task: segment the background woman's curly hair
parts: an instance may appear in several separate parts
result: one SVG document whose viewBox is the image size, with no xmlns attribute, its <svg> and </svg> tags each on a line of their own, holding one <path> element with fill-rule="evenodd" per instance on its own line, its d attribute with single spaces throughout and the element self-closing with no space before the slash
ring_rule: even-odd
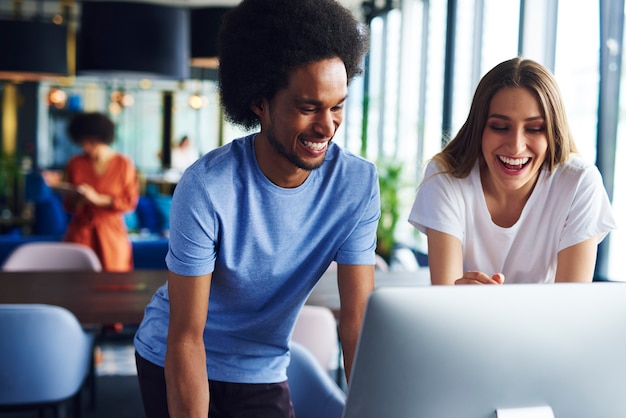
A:
<svg viewBox="0 0 626 418">
<path fill-rule="evenodd" d="M 251 111 L 251 105 L 265 99 L 271 100 L 277 91 L 287 85 L 289 71 L 297 66 L 332 57 L 341 57 L 346 67 L 348 80 L 361 73 L 363 57 L 368 47 L 368 33 L 366 27 L 358 22 L 349 10 L 334 0 L 243 0 L 237 7 L 225 15 L 218 38 L 219 64 L 219 88 L 223 107 L 228 120 L 249 130 L 259 125 L 258 117 Z"/>
</svg>

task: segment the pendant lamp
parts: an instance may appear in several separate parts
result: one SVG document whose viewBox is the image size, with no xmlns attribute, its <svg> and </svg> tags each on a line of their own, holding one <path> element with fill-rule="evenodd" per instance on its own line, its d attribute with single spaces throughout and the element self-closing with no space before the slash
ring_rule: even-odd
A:
<svg viewBox="0 0 626 418">
<path fill-rule="evenodd" d="M 187 78 L 189 74 L 189 12 L 187 8 L 147 3 L 135 3 L 112 1 L 83 1 L 77 38 L 77 74 L 105 77 L 130 78 L 158 78 L 179 80 Z"/>
<path fill-rule="evenodd" d="M 218 68 L 218 61 L 217 38 L 222 19 L 225 14 L 233 8 L 231 7 L 205 7 L 203 8 L 194 8 L 190 9 L 191 13 L 191 66 L 203 68 Z"/>
<path fill-rule="evenodd" d="M 11 20 L 3 18 L 0 21 L 0 41 L 2 45 L 0 53 L 0 79 L 5 79 L 19 81 L 36 81 L 44 79 L 64 76 L 68 76 L 68 30 L 66 25 L 55 24 L 50 21 L 37 20 Z"/>
</svg>

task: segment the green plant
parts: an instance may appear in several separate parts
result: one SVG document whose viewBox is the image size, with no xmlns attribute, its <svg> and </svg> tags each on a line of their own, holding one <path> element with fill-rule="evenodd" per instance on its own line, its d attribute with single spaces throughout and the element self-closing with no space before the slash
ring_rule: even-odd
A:
<svg viewBox="0 0 626 418">
<path fill-rule="evenodd" d="M 7 210 L 13 210 L 13 199 L 15 191 L 16 182 L 20 174 L 20 168 L 16 158 L 12 155 L 8 154 L 2 150 L 0 150 L 0 209 L 3 213 Z"/>
<path fill-rule="evenodd" d="M 391 159 L 380 159 L 377 164 L 379 177 L 380 196 L 381 204 L 381 217 L 378 224 L 377 233 L 377 252 L 389 263 L 395 240 L 395 231 L 400 215 L 400 207 L 399 190 L 401 186 L 402 163 Z"/>
</svg>

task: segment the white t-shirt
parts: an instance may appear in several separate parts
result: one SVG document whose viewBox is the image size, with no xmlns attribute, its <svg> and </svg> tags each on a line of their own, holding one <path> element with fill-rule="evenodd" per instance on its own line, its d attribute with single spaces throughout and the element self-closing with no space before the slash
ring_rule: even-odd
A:
<svg viewBox="0 0 626 418">
<path fill-rule="evenodd" d="M 560 251 L 594 236 L 598 236 L 600 241 L 616 226 L 607 194 L 597 167 L 575 155 L 568 161 L 556 167 L 551 174 L 544 168 L 541 172 L 538 181 L 517 222 L 507 229 L 494 224 L 489 213 L 482 188 L 478 162 L 467 177 L 461 180 L 443 172 L 432 160 L 428 165 L 409 217 L 409 222 L 425 234 L 427 228 L 450 234 L 462 242 L 464 271 L 475 270 L 491 275 L 500 272 L 504 274 L 506 283 L 554 283 L 557 265 L 557 256 Z"/>
<path fill-rule="evenodd" d="M 177 170 L 181 173 L 183 172 L 192 164 L 199 158 L 199 153 L 195 148 L 191 147 L 183 148 L 178 147 L 171 150 L 171 167 Z"/>
</svg>

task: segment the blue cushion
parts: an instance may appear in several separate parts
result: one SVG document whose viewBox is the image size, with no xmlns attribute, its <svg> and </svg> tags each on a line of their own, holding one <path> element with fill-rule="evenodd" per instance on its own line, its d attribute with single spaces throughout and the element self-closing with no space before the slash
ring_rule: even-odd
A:
<svg viewBox="0 0 626 418">
<path fill-rule="evenodd" d="M 50 187 L 46 184 L 41 174 L 37 172 L 30 172 L 25 177 L 25 200 L 30 201 L 37 203 L 50 198 L 54 193 Z"/>
<path fill-rule="evenodd" d="M 168 238 L 157 238 L 155 239 L 136 239 L 132 241 L 132 245 L 134 265 L 134 269 L 167 269 L 165 259 L 168 249 Z"/>
<path fill-rule="evenodd" d="M 138 202 L 136 210 L 140 225 L 138 229 L 148 229 L 152 233 L 161 233 L 161 223 L 156 206 L 152 198 L 148 196 L 140 196 Z"/>
<path fill-rule="evenodd" d="M 129 231 L 138 231 L 140 228 L 140 223 L 138 215 L 136 211 L 132 211 L 124 214 L 124 219 L 126 226 Z"/>
<path fill-rule="evenodd" d="M 163 194 L 151 196 L 154 202 L 158 211 L 160 220 L 161 232 L 170 230 L 169 229 L 170 212 L 172 200 L 172 196 Z"/>
<path fill-rule="evenodd" d="M 69 220 L 69 216 L 63 206 L 61 198 L 55 194 L 52 194 L 51 196 L 35 203 L 35 221 L 33 227 L 33 234 L 38 235 L 61 235 L 65 233 Z"/>
</svg>

